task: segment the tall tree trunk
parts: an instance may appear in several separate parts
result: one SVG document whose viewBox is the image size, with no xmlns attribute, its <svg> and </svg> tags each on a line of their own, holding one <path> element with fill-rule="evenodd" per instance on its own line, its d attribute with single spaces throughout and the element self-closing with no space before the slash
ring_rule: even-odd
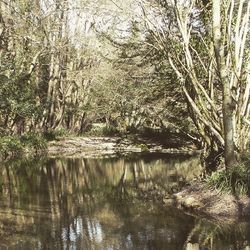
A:
<svg viewBox="0 0 250 250">
<path fill-rule="evenodd" d="M 233 124 L 234 116 L 234 108 L 231 90 L 230 85 L 230 81 L 228 78 L 229 73 L 226 66 L 226 59 L 224 47 L 225 45 L 223 41 L 222 33 L 222 29 L 224 29 L 226 24 L 221 22 L 223 22 L 221 15 L 221 4 L 222 6 L 221 0 L 213 0 L 213 31 L 214 49 L 217 65 L 217 70 L 220 82 L 222 86 L 223 92 L 223 97 L 222 95 L 223 101 L 222 106 L 223 118 L 224 138 L 225 144 L 224 149 L 225 163 L 227 169 L 231 168 L 235 165 L 236 159 L 235 155 L 234 136 L 234 122 Z"/>
</svg>

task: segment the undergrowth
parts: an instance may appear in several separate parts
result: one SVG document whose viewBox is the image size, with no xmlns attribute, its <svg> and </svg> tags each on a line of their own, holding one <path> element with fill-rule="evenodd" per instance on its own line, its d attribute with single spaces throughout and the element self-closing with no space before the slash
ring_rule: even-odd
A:
<svg viewBox="0 0 250 250">
<path fill-rule="evenodd" d="M 56 130 L 52 129 L 48 129 L 48 130 L 44 132 L 42 136 L 48 141 L 51 141 L 56 140 L 61 137 L 66 136 L 70 135 L 69 134 L 69 133 L 67 130 L 63 129 L 58 129 Z"/>
<path fill-rule="evenodd" d="M 41 135 L 39 135 L 35 133 L 27 133 L 21 136 L 14 135 L 10 136 L 4 136 L 0 137 L 0 157 L 1 159 L 5 159 L 22 155 L 25 152 L 33 152 L 37 153 L 39 151 L 45 150 L 47 146 L 47 142 L 45 138 Z"/>
<path fill-rule="evenodd" d="M 88 131 L 83 134 L 86 136 L 95 136 L 99 137 L 104 136 L 116 136 L 120 135 L 120 133 L 117 128 L 111 125 L 100 124 L 99 126 L 92 126 L 92 128 Z"/>
<path fill-rule="evenodd" d="M 23 150 L 23 146 L 20 140 L 17 136 L 4 136 L 0 138 L 0 156 L 1 154 L 2 158 L 5 158 L 10 155 L 12 156 L 19 155 Z"/>
<path fill-rule="evenodd" d="M 222 192 L 239 196 L 244 195 L 250 195 L 250 156 L 246 156 L 248 157 L 244 157 L 242 163 L 241 163 L 237 165 L 233 168 L 232 169 L 213 172 L 211 175 L 206 178 L 206 182 L 209 186 L 210 187 L 214 188 Z"/>
</svg>

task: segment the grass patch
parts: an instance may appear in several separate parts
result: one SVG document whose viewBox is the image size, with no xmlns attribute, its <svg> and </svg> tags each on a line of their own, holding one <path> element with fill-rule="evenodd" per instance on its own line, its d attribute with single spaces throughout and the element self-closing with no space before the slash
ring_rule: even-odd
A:
<svg viewBox="0 0 250 250">
<path fill-rule="evenodd" d="M 209 186 L 218 190 L 221 192 L 240 196 L 245 195 L 249 195 L 250 193 L 250 157 L 248 156 L 249 157 L 244 157 L 244 161 L 240 164 L 237 165 L 233 168 L 226 171 L 227 170 L 213 172 L 211 175 L 206 178 L 206 182 Z"/>
</svg>

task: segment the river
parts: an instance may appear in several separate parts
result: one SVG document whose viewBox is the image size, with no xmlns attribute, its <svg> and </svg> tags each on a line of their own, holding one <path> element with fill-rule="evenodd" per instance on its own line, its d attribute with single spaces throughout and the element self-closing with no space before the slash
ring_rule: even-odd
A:
<svg viewBox="0 0 250 250">
<path fill-rule="evenodd" d="M 172 206 L 163 204 L 162 197 L 177 191 L 184 185 L 200 174 L 201 169 L 198 157 L 187 157 L 175 155 L 157 154 L 138 154 L 126 156 L 118 156 L 106 158 L 44 158 L 20 159 L 0 165 L 0 249 L 15 249 L 19 250 L 40 249 L 109 249 L 167 249 L 172 250 L 185 249 L 189 250 L 208 249 L 218 250 L 239 249 L 250 249 L 250 224 L 246 222 L 232 225 L 227 223 L 214 223 L 200 217 L 188 215 Z"/>
</svg>

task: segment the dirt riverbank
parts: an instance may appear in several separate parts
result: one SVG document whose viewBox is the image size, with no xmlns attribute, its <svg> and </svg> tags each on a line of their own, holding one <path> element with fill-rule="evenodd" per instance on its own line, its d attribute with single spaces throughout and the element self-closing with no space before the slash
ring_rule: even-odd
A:
<svg viewBox="0 0 250 250">
<path fill-rule="evenodd" d="M 183 147 L 175 148 L 166 148 L 162 145 L 151 141 L 139 138 L 135 140 L 134 139 L 115 137 L 66 137 L 64 138 L 59 138 L 59 140 L 52 141 L 48 143 L 47 151 L 49 156 L 55 156 L 62 155 L 66 157 L 81 157 L 106 156 L 104 155 L 110 156 L 117 153 L 124 153 L 122 154 L 131 153 L 143 152 L 160 153 L 170 153 L 190 155 L 198 154 L 200 151 L 196 150 L 192 148 Z"/>
<path fill-rule="evenodd" d="M 250 198 L 246 196 L 237 197 L 231 194 L 225 194 L 213 189 L 209 188 L 206 184 L 207 183 L 199 182 L 198 183 L 194 183 L 187 187 L 182 190 L 181 192 L 174 194 L 174 198 L 176 206 L 185 210 L 191 213 L 201 215 L 215 220 L 232 221 L 236 221 L 245 220 L 250 218 Z"/>
</svg>

